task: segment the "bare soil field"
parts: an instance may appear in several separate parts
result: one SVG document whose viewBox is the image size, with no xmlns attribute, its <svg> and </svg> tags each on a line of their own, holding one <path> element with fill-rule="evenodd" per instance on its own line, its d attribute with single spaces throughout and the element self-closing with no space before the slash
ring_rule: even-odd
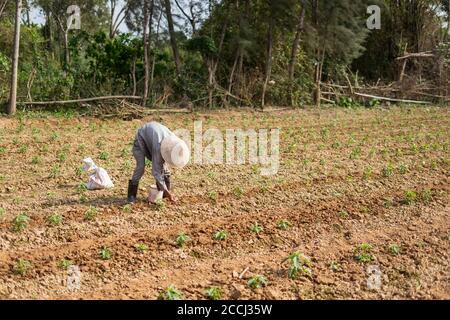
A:
<svg viewBox="0 0 450 320">
<path fill-rule="evenodd" d="M 139 120 L 102 119 L 85 117 L 24 115 L 19 119 L 0 118 L 0 299 L 156 299 L 172 285 L 187 299 L 207 299 L 206 290 L 216 286 L 224 299 L 450 299 L 449 140 L 449 108 L 425 108 L 397 107 L 389 109 L 333 109 L 268 112 L 230 111 L 174 115 L 162 114 Z M 126 187 L 134 166 L 131 146 L 137 128 L 149 120 L 160 121 L 171 129 L 184 128 L 192 131 L 194 120 L 203 120 L 203 130 L 210 128 L 280 128 L 280 168 L 275 176 L 261 176 L 256 165 L 190 165 L 173 173 L 173 186 L 179 201 L 158 206 L 146 204 L 146 187 L 154 183 L 149 169 L 141 182 L 138 203 L 131 207 L 126 205 Z M 89 156 L 108 171 L 116 186 L 110 190 L 88 191 L 83 187 L 88 175 L 81 170 L 83 158 Z M 71 265 L 78 267 L 81 275 L 80 287 L 68 287 L 68 270 Z M 302 253 L 296 278 L 288 277 L 293 266 L 286 258 L 294 252 Z M 220 241 L 216 236 L 221 229 L 226 237 Z M 376 276 L 378 287 L 367 286 Z M 184 232 L 186 239 L 180 240 L 179 234 Z"/>
</svg>

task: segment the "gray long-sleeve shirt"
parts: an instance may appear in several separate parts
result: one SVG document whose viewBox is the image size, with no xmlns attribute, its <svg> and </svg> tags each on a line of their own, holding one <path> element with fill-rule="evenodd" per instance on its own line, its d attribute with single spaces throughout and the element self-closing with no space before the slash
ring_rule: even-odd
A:
<svg viewBox="0 0 450 320">
<path fill-rule="evenodd" d="M 163 139 L 174 134 L 167 127 L 157 122 L 153 121 L 146 124 L 139 129 L 136 135 L 135 139 L 147 158 L 152 161 L 152 173 L 160 190 L 167 191 L 167 187 L 164 180 L 164 164 L 165 162 L 161 154 L 161 143 Z"/>
</svg>

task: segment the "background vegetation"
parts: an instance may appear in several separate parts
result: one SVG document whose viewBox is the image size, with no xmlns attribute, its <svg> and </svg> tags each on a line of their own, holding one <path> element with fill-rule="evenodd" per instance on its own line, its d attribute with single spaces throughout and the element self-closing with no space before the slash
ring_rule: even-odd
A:
<svg viewBox="0 0 450 320">
<path fill-rule="evenodd" d="M 21 18 L 20 54 L 18 76 L 18 101 L 42 101 L 72 99 L 113 95 L 142 96 L 141 104 L 148 106 L 178 105 L 182 107 L 197 106 L 210 107 L 284 105 L 300 106 L 314 102 L 319 103 L 321 98 L 321 83 L 365 85 L 386 84 L 397 81 L 400 91 L 418 85 L 436 88 L 428 98 L 443 101 L 448 97 L 449 31 L 449 0 L 364 0 L 360 1 L 342 0 L 325 1 L 315 0 L 130 0 L 123 1 L 107 0 L 24 0 Z M 13 45 L 16 0 L 0 0 L 0 103 L 6 105 L 8 101 L 11 69 L 11 49 Z M 381 30 L 370 30 L 366 27 L 367 7 L 375 3 L 381 7 Z M 67 30 L 68 6 L 76 4 L 81 8 L 81 30 Z M 404 66 L 397 58 L 406 54 L 423 52 L 430 54 L 430 58 L 413 58 Z M 44 24 L 33 24 L 31 16 L 38 12 Z M 342 105 L 352 104 L 344 97 L 338 97 L 332 101 Z"/>
</svg>

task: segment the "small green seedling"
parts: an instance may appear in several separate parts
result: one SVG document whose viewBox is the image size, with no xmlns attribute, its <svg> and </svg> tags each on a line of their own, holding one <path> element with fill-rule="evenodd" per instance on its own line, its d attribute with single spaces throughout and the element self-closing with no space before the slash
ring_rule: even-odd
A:
<svg viewBox="0 0 450 320">
<path fill-rule="evenodd" d="M 29 270 L 31 266 L 31 262 L 25 259 L 18 259 L 16 263 L 13 268 L 14 273 L 22 276 L 26 275 Z"/>
<path fill-rule="evenodd" d="M 384 199 L 384 206 L 387 208 L 389 208 L 393 206 L 394 204 L 394 199 L 392 198 L 388 198 L 390 197 Z"/>
<path fill-rule="evenodd" d="M 99 156 L 99 158 L 100 160 L 104 160 L 105 161 L 109 159 L 109 154 L 107 152 L 103 151 L 102 151 Z"/>
<path fill-rule="evenodd" d="M 28 226 L 29 220 L 28 216 L 22 212 L 21 212 L 14 218 L 12 223 L 13 225 L 13 231 L 17 232 L 21 232 L 22 231 Z"/>
<path fill-rule="evenodd" d="M 0 218 L 1 220 L 4 216 L 6 211 L 4 208 L 0 208 Z"/>
<path fill-rule="evenodd" d="M 66 161 L 67 159 L 67 155 L 66 151 L 62 150 L 64 151 L 60 151 L 57 156 L 59 162 L 62 163 Z"/>
<path fill-rule="evenodd" d="M 340 271 L 341 269 L 341 267 L 339 263 L 335 261 L 331 261 L 330 265 L 330 269 L 334 272 Z"/>
<path fill-rule="evenodd" d="M 84 194 L 80 194 L 79 201 L 82 203 L 86 203 L 88 200 L 88 196 L 87 198 L 86 194 L 82 193 Z"/>
<path fill-rule="evenodd" d="M 217 192 L 213 191 L 211 191 L 208 195 L 209 199 L 213 201 L 214 202 L 218 201 L 217 200 Z"/>
<path fill-rule="evenodd" d="M 263 227 L 258 224 L 258 222 L 256 222 L 250 226 L 250 231 L 254 233 L 258 234 L 263 231 Z"/>
<path fill-rule="evenodd" d="M 389 163 L 386 167 L 384 167 L 382 172 L 384 177 L 388 177 L 392 176 L 393 172 L 394 174 L 394 169 L 393 165 Z"/>
<path fill-rule="evenodd" d="M 373 246 L 367 243 L 362 243 L 362 244 L 358 246 L 355 250 L 355 259 L 362 263 L 367 263 L 372 261 L 374 257 L 373 256 L 371 252 L 373 248 Z"/>
<path fill-rule="evenodd" d="M 176 242 L 177 246 L 182 247 L 183 247 L 186 242 L 190 240 L 190 238 L 184 233 L 182 232 L 178 234 L 176 238 Z"/>
<path fill-rule="evenodd" d="M 261 275 L 254 275 L 248 280 L 247 285 L 252 289 L 256 289 L 261 288 L 267 286 L 268 282 L 267 278 Z"/>
<path fill-rule="evenodd" d="M 406 165 L 402 164 L 403 165 L 400 165 L 398 169 L 400 174 L 406 174 L 408 170 L 408 167 Z"/>
<path fill-rule="evenodd" d="M 427 204 L 431 201 L 432 197 L 432 191 L 430 189 L 426 189 L 422 191 L 420 195 L 420 198 L 423 203 Z"/>
<path fill-rule="evenodd" d="M 134 246 L 137 251 L 143 253 L 149 250 L 148 246 L 144 243 L 136 243 L 138 244 L 134 244 L 136 245 Z"/>
<path fill-rule="evenodd" d="M 207 298 L 211 300 L 219 300 L 221 299 L 221 295 L 222 293 L 220 288 L 218 287 L 211 287 L 207 289 L 206 294 Z"/>
<path fill-rule="evenodd" d="M 32 161 L 31 160 L 32 164 L 38 164 L 42 162 L 42 157 L 38 156 L 33 156 Z"/>
<path fill-rule="evenodd" d="M 165 202 L 161 199 L 157 199 L 154 204 L 157 210 L 159 211 L 163 211 L 165 208 Z"/>
<path fill-rule="evenodd" d="M 244 195 L 244 191 L 240 186 L 236 186 L 233 190 L 233 194 L 238 198 L 240 198 Z"/>
<path fill-rule="evenodd" d="M 99 254 L 101 259 L 104 260 L 109 260 L 111 257 L 111 251 L 108 247 L 104 246 L 101 249 Z"/>
<path fill-rule="evenodd" d="M 124 147 L 121 151 L 121 156 L 124 157 L 128 156 L 130 153 L 130 149 L 128 147 Z"/>
<path fill-rule="evenodd" d="M 126 204 L 122 207 L 122 211 L 126 213 L 130 213 L 132 211 L 132 207 L 131 204 Z"/>
<path fill-rule="evenodd" d="M 164 291 L 162 291 L 159 293 L 158 300 L 180 300 L 182 299 L 182 295 L 180 291 L 173 285 L 171 285 Z"/>
<path fill-rule="evenodd" d="M 285 220 L 279 220 L 277 223 L 277 228 L 281 230 L 287 230 L 291 227 L 291 223 L 289 221 Z"/>
<path fill-rule="evenodd" d="M 349 213 L 345 210 L 341 210 L 338 214 L 340 218 L 345 219 L 349 217 Z"/>
<path fill-rule="evenodd" d="M 51 169 L 50 176 L 51 178 L 55 178 L 59 176 L 61 171 L 61 167 L 58 164 L 54 165 Z"/>
<path fill-rule="evenodd" d="M 224 230 L 221 230 L 217 231 L 214 235 L 214 239 L 217 240 L 221 241 L 226 239 L 227 237 L 227 232 Z"/>
<path fill-rule="evenodd" d="M 417 193 L 413 191 L 407 191 L 405 194 L 404 199 L 402 201 L 403 204 L 405 204 L 409 205 L 416 201 L 417 197 Z"/>
<path fill-rule="evenodd" d="M 401 249 L 399 245 L 395 244 L 390 244 L 388 248 L 389 252 L 393 255 L 399 255 L 401 253 Z"/>
<path fill-rule="evenodd" d="M 88 221 L 94 221 L 97 215 L 97 211 L 96 207 L 90 206 L 88 210 L 87 209 L 84 215 L 84 219 Z"/>
<path fill-rule="evenodd" d="M 47 220 L 49 224 L 54 226 L 59 225 L 62 221 L 62 216 L 56 213 L 53 213 L 47 217 Z"/>
<path fill-rule="evenodd" d="M 297 278 L 299 274 L 304 275 L 309 275 L 311 274 L 311 270 L 310 268 L 311 264 L 311 260 L 306 256 L 302 253 L 298 251 L 295 251 L 286 258 L 283 262 L 288 260 L 289 262 L 288 277 L 290 279 L 295 279 Z"/>
<path fill-rule="evenodd" d="M 81 194 L 88 190 L 87 185 L 86 183 L 82 182 L 78 185 L 77 190 L 77 192 Z"/>
<path fill-rule="evenodd" d="M 23 145 L 19 148 L 18 152 L 21 153 L 26 153 L 28 149 L 28 146 L 27 145 Z"/>
<path fill-rule="evenodd" d="M 66 270 L 71 266 L 73 265 L 73 261 L 72 261 L 68 259 L 65 258 L 61 260 L 58 264 L 59 268 L 65 270 Z"/>
</svg>

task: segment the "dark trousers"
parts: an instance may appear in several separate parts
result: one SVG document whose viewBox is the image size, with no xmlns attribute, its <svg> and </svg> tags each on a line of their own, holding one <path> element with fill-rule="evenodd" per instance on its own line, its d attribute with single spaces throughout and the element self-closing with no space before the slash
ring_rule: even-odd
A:
<svg viewBox="0 0 450 320">
<path fill-rule="evenodd" d="M 138 184 L 140 180 L 144 174 L 145 170 L 145 155 L 143 151 L 140 147 L 138 143 L 135 142 L 133 145 L 132 152 L 136 162 L 136 164 L 131 180 L 133 184 Z M 168 168 L 164 167 L 164 171 L 163 174 L 165 183 L 168 190 L 170 190 L 170 178 L 171 174 Z"/>
</svg>

